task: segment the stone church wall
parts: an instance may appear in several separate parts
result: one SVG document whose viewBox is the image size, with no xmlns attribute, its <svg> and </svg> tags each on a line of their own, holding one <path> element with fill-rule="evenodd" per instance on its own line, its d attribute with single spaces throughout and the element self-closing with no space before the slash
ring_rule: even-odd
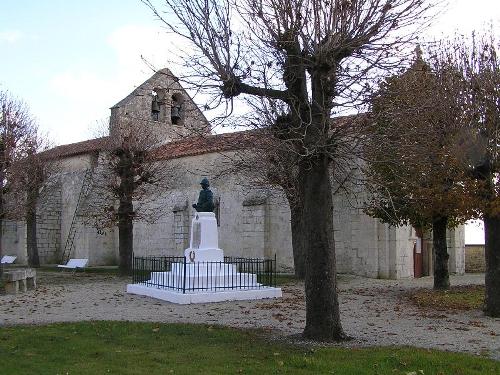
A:
<svg viewBox="0 0 500 375">
<path fill-rule="evenodd" d="M 239 185 L 237 176 L 217 177 L 217 171 L 220 171 L 221 163 L 224 158 L 217 154 L 207 154 L 202 157 L 188 157 L 173 161 L 166 161 L 165 164 L 174 163 L 176 167 L 171 169 L 184 172 L 172 177 L 170 190 L 166 191 L 151 204 L 163 207 L 163 215 L 156 223 L 138 222 L 134 224 L 134 250 L 137 255 L 181 255 L 189 245 L 189 233 L 191 222 L 195 212 L 191 205 L 196 202 L 200 189 L 199 182 L 203 176 L 208 176 L 215 199 L 219 205 L 216 211 L 219 228 L 219 245 L 227 256 L 261 257 L 272 257 L 276 254 L 280 268 L 289 271 L 293 270 L 293 257 L 291 251 L 290 216 L 289 208 L 280 192 L 272 193 L 254 189 L 250 186 Z"/>
<path fill-rule="evenodd" d="M 154 224 L 136 223 L 134 228 L 134 247 L 137 255 L 182 255 L 189 244 L 189 230 L 194 211 L 190 205 L 196 201 L 200 189 L 199 182 L 202 176 L 210 177 L 215 197 L 220 203 L 218 216 L 219 222 L 219 244 L 228 256 L 262 257 L 272 257 L 276 254 L 280 270 L 289 272 L 293 272 L 293 258 L 290 225 L 290 211 L 286 200 L 280 191 L 260 190 L 239 183 L 240 179 L 234 175 L 223 178 L 213 178 L 221 166 L 221 160 L 226 159 L 213 152 L 202 157 L 194 156 L 173 161 L 176 165 L 175 170 L 190 171 L 174 177 L 171 182 L 172 189 L 165 192 L 159 200 L 153 203 L 164 208 L 164 216 Z M 338 193 L 334 198 L 334 225 L 338 272 L 356 274 L 370 277 L 397 278 L 413 276 L 413 244 L 410 227 L 393 228 L 365 215 L 360 208 L 356 208 L 351 199 Z"/>
<path fill-rule="evenodd" d="M 17 256 L 16 264 L 27 264 L 26 239 L 26 226 L 24 221 L 4 220 L 2 227 L 2 239 L 1 243 L 2 247 L 2 255 L 10 255 Z"/>
<path fill-rule="evenodd" d="M 201 149 L 199 156 L 188 156 L 159 162 L 168 176 L 168 187 L 151 189 L 147 200 L 134 202 L 135 208 L 144 213 L 134 224 L 134 251 L 136 255 L 181 255 L 189 245 L 190 225 L 195 212 L 191 206 L 198 199 L 201 177 L 209 177 L 217 205 L 216 212 L 219 228 L 219 245 L 227 256 L 259 257 L 276 257 L 280 271 L 293 272 L 293 262 L 290 217 L 290 209 L 282 191 L 277 188 L 252 186 L 247 177 L 235 169 L 231 152 L 224 154 L 207 151 L 218 147 L 218 137 L 212 137 L 213 148 Z M 69 257 L 89 259 L 89 265 L 114 265 L 118 263 L 118 229 L 96 230 L 88 219 L 92 206 L 101 207 L 103 202 L 109 205 L 112 198 L 92 184 L 78 203 L 82 188 L 89 184 L 89 177 L 101 173 L 107 178 L 110 172 L 105 171 L 105 153 L 96 154 L 106 141 L 120 139 L 131 134 L 148 135 L 149 144 L 159 145 L 193 134 L 208 134 L 209 123 L 202 113 L 169 70 L 162 69 L 111 108 L 110 137 L 75 146 L 63 147 L 68 155 L 59 161 L 62 170 L 55 185 L 43 192 L 38 210 L 38 226 L 37 235 L 42 264 L 59 262 L 73 225 L 75 229 L 74 246 Z M 365 215 L 361 207 L 365 193 L 360 182 L 360 160 L 353 160 L 348 169 L 350 185 L 333 193 L 333 224 L 338 272 L 383 278 L 413 277 L 413 246 L 416 236 L 410 227 L 391 227 Z M 26 262 L 26 228 L 23 222 L 4 221 L 2 242 L 4 254 L 18 255 L 20 263 Z M 463 227 L 449 232 L 450 260 L 450 272 L 463 273 L 464 266 Z M 425 237 L 423 263 L 429 270 L 432 266 L 432 254 L 429 239 Z M 178 155 L 186 155 L 190 152 L 181 141 L 177 146 Z M 236 134 L 236 140 L 244 134 Z M 146 212 L 154 212 L 153 217 Z M 75 156 L 76 148 L 80 154 Z"/>
<path fill-rule="evenodd" d="M 37 207 L 37 244 L 40 263 L 45 264 L 53 264 L 58 262 L 60 257 L 61 235 L 61 181 L 57 178 L 52 181 L 47 182 L 40 194 Z"/>
<path fill-rule="evenodd" d="M 226 157 L 215 153 L 160 162 L 172 173 L 167 190 L 155 192 L 156 198 L 147 204 L 161 208 L 161 214 L 156 222 L 139 221 L 134 224 L 134 251 L 136 255 L 181 255 L 189 245 L 190 224 L 195 212 L 191 205 L 197 200 L 201 177 L 206 176 L 210 179 L 215 198 L 219 205 L 216 212 L 219 225 L 219 245 L 227 256 L 261 257 L 272 257 L 276 254 L 280 271 L 293 273 L 293 258 L 290 225 L 290 210 L 284 195 L 280 190 L 260 189 L 240 183 L 244 179 L 236 173 L 219 175 Z M 377 278 L 404 278 L 413 276 L 413 245 L 415 234 L 410 227 L 391 227 L 365 215 L 349 195 L 334 194 L 334 228 L 338 272 Z M 40 254 L 42 263 L 57 263 L 64 248 L 75 212 L 79 194 L 84 182 L 85 171 L 92 166 L 92 155 L 65 158 L 64 170 L 55 186 L 47 190 L 39 211 L 38 237 Z M 118 261 L 118 247 L 117 230 L 99 231 L 82 219 L 77 217 L 75 243 L 71 258 L 89 258 L 89 265 L 115 265 Z M 5 222 L 2 242 L 5 254 L 17 253 L 20 262 L 26 262 L 26 235 L 24 222 Z M 462 228 L 449 233 L 450 257 L 450 271 L 460 273 L 464 266 Z M 91 191 L 85 199 L 89 201 L 99 199 L 98 194 Z"/>
<path fill-rule="evenodd" d="M 462 225 L 448 231 L 447 236 L 448 249 L 450 255 L 449 264 L 449 271 L 453 273 L 460 274 L 465 274 L 465 230 L 463 225 Z"/>
<path fill-rule="evenodd" d="M 73 219 L 76 228 L 73 247 L 69 258 L 84 258 L 89 259 L 89 265 L 116 265 L 118 261 L 118 254 L 116 234 L 114 229 L 97 229 L 84 213 L 90 202 L 97 206 L 102 200 L 99 190 L 94 189 L 96 175 L 103 172 L 102 168 L 106 163 L 100 154 L 98 162 L 96 159 L 97 155 L 84 155 L 73 158 L 73 163 L 69 165 L 62 177 L 63 184 L 62 195 L 63 209 L 61 231 L 61 252 L 67 243 Z M 90 188 L 82 192 L 84 185 Z M 78 206 L 78 201 L 81 191 L 82 197 Z M 91 177 L 86 179 L 87 170 Z"/>
</svg>

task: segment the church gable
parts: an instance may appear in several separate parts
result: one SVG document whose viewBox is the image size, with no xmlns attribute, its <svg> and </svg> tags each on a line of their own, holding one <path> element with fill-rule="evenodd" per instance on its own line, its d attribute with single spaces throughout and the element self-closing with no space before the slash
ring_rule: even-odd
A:
<svg viewBox="0 0 500 375">
<path fill-rule="evenodd" d="M 209 123 L 203 114 L 180 84 L 177 78 L 167 69 L 161 69 L 150 78 L 138 87 L 130 94 L 111 108 L 110 133 L 112 137 L 117 137 L 131 131 L 145 131 L 153 133 L 160 143 L 165 143 L 194 133 L 201 134 L 209 133 Z"/>
</svg>

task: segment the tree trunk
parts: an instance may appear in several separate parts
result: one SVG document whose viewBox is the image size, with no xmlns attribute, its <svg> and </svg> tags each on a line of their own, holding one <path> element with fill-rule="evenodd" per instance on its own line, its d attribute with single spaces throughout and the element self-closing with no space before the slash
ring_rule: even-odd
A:
<svg viewBox="0 0 500 375">
<path fill-rule="evenodd" d="M 0 213 L 0 260 L 3 256 L 2 238 L 3 234 L 3 220 Z M 4 264 L 0 263 L 0 281 L 3 275 L 3 265 Z M 0 202 L 0 206 L 1 208 L 1 204 Z M 0 195 L 1 197 L 1 192 Z"/>
<path fill-rule="evenodd" d="M 27 235 L 27 247 L 28 265 L 31 267 L 38 267 L 40 266 L 38 250 L 37 243 L 37 238 L 36 233 L 37 229 L 36 214 L 36 208 L 34 209 L 29 209 L 26 215 Z"/>
<path fill-rule="evenodd" d="M 132 272 L 133 239 L 133 206 L 131 202 L 121 201 L 119 209 L 119 221 L 118 225 L 119 233 L 119 270 L 121 275 L 130 275 Z"/>
<path fill-rule="evenodd" d="M 485 314 L 494 317 L 500 317 L 500 215 L 492 216 L 485 215 L 483 219 L 484 220 L 485 240 L 485 255 L 486 263 L 485 286 Z"/>
<path fill-rule="evenodd" d="M 329 177 L 328 161 L 326 156 L 319 156 L 310 166 L 301 166 L 299 182 L 303 202 L 302 218 L 306 255 L 306 273 L 305 282 L 306 304 L 306 325 L 303 335 L 307 338 L 324 341 L 339 341 L 346 338 L 341 325 L 340 318 L 338 296 L 336 286 L 336 267 L 333 224 L 333 206 L 331 185 Z"/>
<path fill-rule="evenodd" d="M 3 170 L 0 164 L 0 219 L 0 260 L 3 256 L 3 248 L 2 244 L 3 230 L 3 211 L 4 207 L 3 198 L 3 193 L 4 189 L 3 184 L 3 179 L 4 173 L 2 172 Z M 4 267 L 2 263 L 0 263 L 0 281 L 3 275 L 3 271 Z M 3 142 L 0 142 L 0 156 L 1 156 L 3 152 L 2 147 Z"/>
<path fill-rule="evenodd" d="M 447 241 L 446 234 L 448 219 L 447 217 L 437 217 L 433 219 L 433 237 L 434 259 L 434 289 L 439 290 L 449 289 L 450 285 L 449 276 L 448 263 L 449 255 L 447 249 Z"/>
<path fill-rule="evenodd" d="M 302 225 L 302 214 L 298 208 L 292 207 L 293 203 L 291 205 L 291 226 L 292 246 L 294 262 L 294 266 L 295 276 L 299 279 L 305 279 L 305 251 L 304 246 L 305 242 L 305 230 Z"/>
</svg>

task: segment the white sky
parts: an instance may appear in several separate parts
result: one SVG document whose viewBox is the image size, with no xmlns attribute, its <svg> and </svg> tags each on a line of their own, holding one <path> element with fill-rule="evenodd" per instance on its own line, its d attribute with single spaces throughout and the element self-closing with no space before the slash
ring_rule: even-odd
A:
<svg viewBox="0 0 500 375">
<path fill-rule="evenodd" d="M 106 120 L 110 107 L 127 95 L 153 73 L 141 59 L 141 55 L 158 68 L 170 65 L 168 61 L 174 56 L 168 51 L 181 43 L 167 35 L 147 8 L 137 0 L 88 0 L 80 2 L 57 0 L 2 0 L 0 16 L 0 89 L 7 89 L 28 103 L 33 114 L 38 118 L 41 128 L 49 134 L 56 144 L 70 143 L 92 138 L 92 130 L 98 122 Z M 500 31 L 500 0 L 449 0 L 446 12 L 437 17 L 432 28 L 422 35 L 423 40 L 439 39 L 452 35 L 456 30 L 467 35 L 473 30 L 483 29 L 492 21 L 496 31 Z M 479 242 L 469 233 L 482 233 L 475 229 L 465 234 L 470 242 Z"/>
</svg>

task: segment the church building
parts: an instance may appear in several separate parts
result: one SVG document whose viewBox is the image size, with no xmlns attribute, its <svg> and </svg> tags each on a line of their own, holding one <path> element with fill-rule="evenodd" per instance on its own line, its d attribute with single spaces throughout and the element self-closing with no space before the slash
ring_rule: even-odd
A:
<svg viewBox="0 0 500 375">
<path fill-rule="evenodd" d="M 65 253 L 71 258 L 87 258 L 90 266 L 118 265 L 118 230 L 113 228 L 104 230 L 94 228 L 84 217 L 85 209 L 96 196 L 93 190 L 93 179 L 99 168 L 108 140 L 119 136 L 122 129 L 132 126 L 155 135 L 158 163 L 175 171 L 167 189 L 156 192 L 154 202 L 147 203 L 160 208 L 161 214 L 154 223 L 134 221 L 134 253 L 141 256 L 182 255 L 189 246 L 190 224 L 195 211 L 192 207 L 198 196 L 201 178 L 208 177 L 215 198 L 220 247 L 225 255 L 258 258 L 277 257 L 278 271 L 293 273 L 290 211 L 285 195 L 275 188 L 253 188 L 243 183 L 238 173 L 219 175 L 221 167 L 237 149 L 248 132 L 210 134 L 210 126 L 205 117 L 169 70 L 164 69 L 159 71 L 111 109 L 109 136 L 56 147 L 46 152 L 48 157 L 59 162 L 60 171 L 41 192 L 37 215 L 37 235 L 39 256 L 42 264 L 58 264 Z M 366 215 L 361 208 L 353 207 L 349 197 L 334 192 L 334 222 L 337 268 L 338 272 L 377 278 L 406 278 L 432 274 L 432 241 L 429 233 L 418 233 L 411 226 L 392 227 Z M 2 242 L 3 254 L 18 256 L 17 263 L 27 263 L 26 238 L 26 224 L 21 221 L 4 221 Z M 462 225 L 448 232 L 449 272 L 464 273 L 464 231 Z"/>
</svg>

